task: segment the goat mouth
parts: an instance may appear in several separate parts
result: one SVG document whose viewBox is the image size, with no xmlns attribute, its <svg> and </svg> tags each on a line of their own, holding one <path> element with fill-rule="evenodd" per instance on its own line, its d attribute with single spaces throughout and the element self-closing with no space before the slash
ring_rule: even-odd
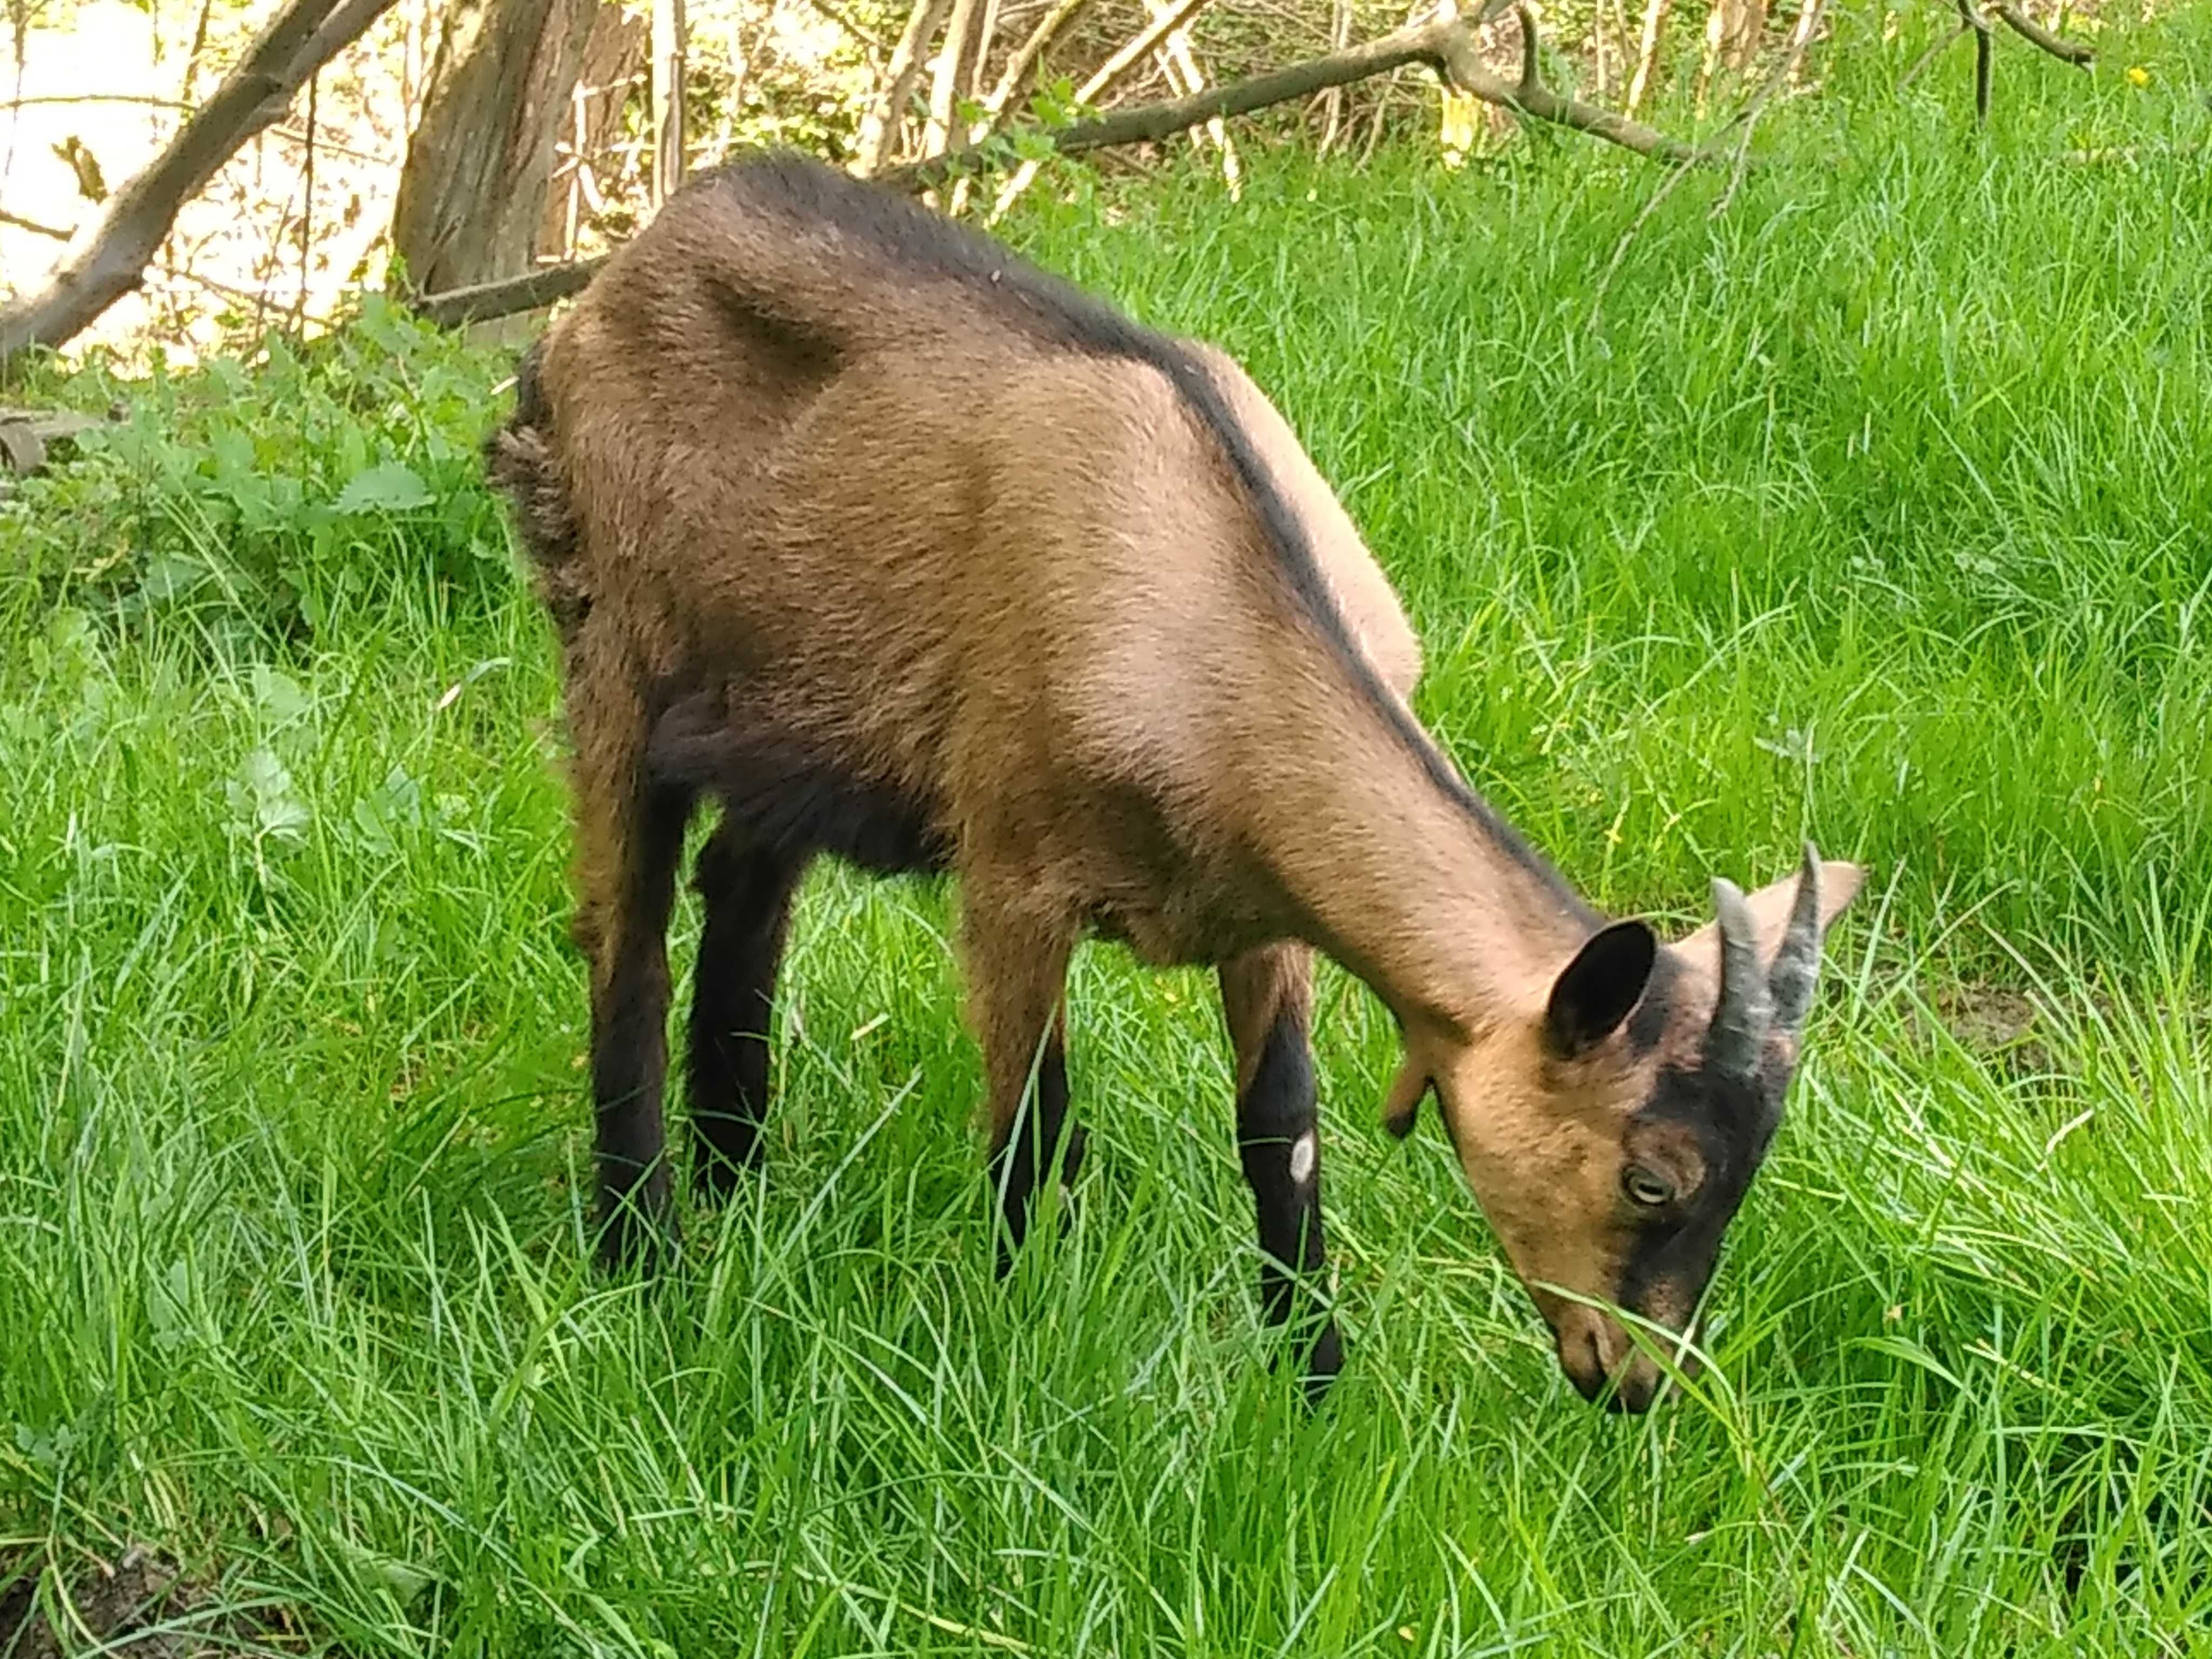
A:
<svg viewBox="0 0 2212 1659">
<path fill-rule="evenodd" d="M 1662 1379 L 1661 1370 L 1650 1357 L 1635 1347 L 1625 1331 L 1594 1316 L 1571 1318 L 1559 1331 L 1558 1350 L 1560 1367 L 1584 1401 L 1602 1406 L 1608 1413 L 1639 1415 L 1648 1411 L 1657 1396 Z"/>
</svg>

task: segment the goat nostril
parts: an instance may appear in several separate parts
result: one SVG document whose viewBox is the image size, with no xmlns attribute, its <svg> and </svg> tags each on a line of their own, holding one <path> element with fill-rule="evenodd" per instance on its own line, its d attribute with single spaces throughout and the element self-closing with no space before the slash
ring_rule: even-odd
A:
<svg viewBox="0 0 2212 1659">
<path fill-rule="evenodd" d="M 1595 1402 L 1606 1385 L 1608 1369 L 1602 1337 L 1599 1328 L 1590 1322 L 1574 1318 L 1560 1329 L 1558 1351 L 1560 1365 L 1583 1399 Z"/>
<path fill-rule="evenodd" d="M 1632 1414 L 1642 1414 L 1650 1409 L 1659 1393 L 1663 1379 L 1660 1367 L 1648 1356 L 1638 1352 L 1622 1366 L 1615 1380 L 1614 1397 L 1620 1409 Z"/>
</svg>

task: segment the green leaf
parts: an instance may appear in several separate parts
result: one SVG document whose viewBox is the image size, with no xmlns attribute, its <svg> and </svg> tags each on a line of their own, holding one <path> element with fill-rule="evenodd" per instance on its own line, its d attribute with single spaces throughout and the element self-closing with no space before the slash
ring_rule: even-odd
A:
<svg viewBox="0 0 2212 1659">
<path fill-rule="evenodd" d="M 435 499 L 420 477 L 404 465 L 387 461 L 355 474 L 334 501 L 335 510 L 343 513 L 398 512 L 417 509 L 430 505 Z"/>
<path fill-rule="evenodd" d="M 379 788 L 356 799 L 352 812 L 353 823 L 363 845 L 373 853 L 388 856 L 395 850 L 400 830 L 424 821 L 420 785 L 401 766 L 393 766 Z"/>
<path fill-rule="evenodd" d="M 311 709 L 310 700 L 297 682 L 289 676 L 262 665 L 255 665 L 252 676 L 255 701 L 271 725 L 282 727 L 306 719 Z"/>
<path fill-rule="evenodd" d="M 274 751 L 264 746 L 250 752 L 241 764 L 239 775 L 226 785 L 226 797 L 238 823 L 256 838 L 269 837 L 283 841 L 297 841 L 312 817 L 308 807 L 295 796 L 291 774 Z"/>
</svg>

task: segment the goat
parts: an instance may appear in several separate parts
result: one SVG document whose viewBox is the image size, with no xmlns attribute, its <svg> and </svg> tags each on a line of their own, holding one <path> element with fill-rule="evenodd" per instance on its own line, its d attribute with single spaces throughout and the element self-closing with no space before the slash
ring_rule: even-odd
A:
<svg viewBox="0 0 2212 1659">
<path fill-rule="evenodd" d="M 794 889 L 817 854 L 874 871 L 956 873 L 969 1018 L 982 1048 L 1003 1265 L 1023 1240 L 1041 1168 L 1073 1180 L 1084 1141 L 1067 1117 L 1063 988 L 1071 949 L 1086 932 L 1122 941 L 1147 963 L 1214 965 L 1237 1069 L 1237 1142 L 1257 1212 L 1263 1307 L 1317 1392 L 1340 1368 L 1341 1341 L 1316 1282 L 1324 1264 L 1316 1090 L 1308 1040 L 1316 949 L 1366 982 L 1396 1018 L 1406 1050 L 1385 1113 L 1401 1138 L 1431 1090 L 1464 1173 L 1584 1395 L 1641 1411 L 1660 1374 L 1601 1302 L 1686 1334 L 1729 1223 L 1778 1121 L 1828 925 L 1860 884 L 1856 868 L 1818 860 L 1748 898 L 1717 881 L 1717 922 L 1668 946 L 1641 920 L 1607 922 L 1469 788 L 1409 711 L 1421 660 L 1413 629 L 1352 524 L 1275 407 L 1224 352 L 1148 331 L 969 229 L 814 162 L 775 153 L 747 159 L 681 191 L 523 358 L 513 418 L 486 445 L 560 640 L 577 851 L 576 940 L 589 960 L 602 1249 L 611 1264 L 648 1258 L 667 1234 L 672 1192 L 661 1114 L 669 981 L 665 939 L 686 821 L 702 799 L 721 809 L 696 866 L 705 921 L 689 1031 L 695 1178 L 715 1196 L 760 1157 L 772 997 Z"/>
</svg>

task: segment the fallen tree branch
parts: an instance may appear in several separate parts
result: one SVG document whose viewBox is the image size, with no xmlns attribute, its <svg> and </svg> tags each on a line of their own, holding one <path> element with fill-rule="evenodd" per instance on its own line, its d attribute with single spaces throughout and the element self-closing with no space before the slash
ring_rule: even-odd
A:
<svg viewBox="0 0 2212 1659">
<path fill-rule="evenodd" d="M 1515 88 L 1492 73 L 1482 62 L 1472 29 L 1447 24 L 1431 26 L 1437 33 L 1436 58 L 1444 73 L 1462 92 L 1520 113 L 1596 137 L 1648 157 L 1698 163 L 1712 159 L 1707 153 L 1622 114 L 1555 92 L 1538 82 Z M 1532 42 L 1535 34 L 1533 24 L 1523 24 Z M 1527 48 L 1533 58 L 1534 44 Z"/>
<path fill-rule="evenodd" d="M 173 228 L 179 211 L 249 138 L 282 116 L 299 88 L 387 8 L 392 0 L 291 0 L 150 163 L 108 197 L 93 228 L 52 272 L 43 286 L 0 308 L 0 371 L 27 349 L 60 346 L 91 325 L 115 302 L 143 284 L 146 269 Z"/>
<path fill-rule="evenodd" d="M 1356 46 L 1182 98 L 1121 110 L 1040 135 L 1060 155 L 1162 139 L 1217 117 L 1238 116 L 1419 63 L 1437 70 L 1462 91 L 1502 107 L 1607 139 L 1644 155 L 1681 161 L 1709 159 L 1695 148 L 1622 115 L 1557 93 L 1540 83 L 1519 87 L 1491 71 L 1482 61 L 1474 36 L 1475 20 L 1459 18 L 1399 30 Z M 988 167 L 994 157 L 990 149 L 976 146 L 926 161 L 884 170 L 883 180 L 914 191 L 936 184 L 955 171 Z"/>
<path fill-rule="evenodd" d="M 1673 161 L 1687 168 L 1715 161 L 1716 151 L 1690 145 L 1624 115 L 1553 91 L 1537 80 L 1516 85 L 1495 74 L 1482 62 L 1475 39 L 1476 19 L 1462 17 L 1400 29 L 1374 40 L 1187 97 L 1124 109 L 1037 136 L 1058 155 L 1069 155 L 1114 146 L 1164 139 L 1218 117 L 1238 116 L 1417 64 L 1435 69 L 1463 93 L 1521 114 L 1600 137 L 1644 156 Z M 522 276 L 425 296 L 413 307 L 426 319 L 447 326 L 532 310 L 580 291 L 605 261 L 601 259 L 545 268 Z M 915 193 L 940 185 L 957 173 L 985 169 L 1003 159 L 1000 144 L 985 144 L 884 170 L 879 181 Z M 1185 9 L 1180 5 L 1162 15 L 1171 18 Z"/>
<path fill-rule="evenodd" d="M 2028 16 L 2016 0 L 1994 0 L 1994 8 L 1999 17 L 2018 33 L 2059 60 L 2086 70 L 2093 64 L 2096 54 L 2092 49 L 2077 42 L 2069 41 L 2041 26 Z"/>
<path fill-rule="evenodd" d="M 580 293 L 611 256 L 603 256 L 550 266 L 520 277 L 503 279 L 424 296 L 412 302 L 415 313 L 436 326 L 453 327 L 536 309 Z"/>
</svg>

